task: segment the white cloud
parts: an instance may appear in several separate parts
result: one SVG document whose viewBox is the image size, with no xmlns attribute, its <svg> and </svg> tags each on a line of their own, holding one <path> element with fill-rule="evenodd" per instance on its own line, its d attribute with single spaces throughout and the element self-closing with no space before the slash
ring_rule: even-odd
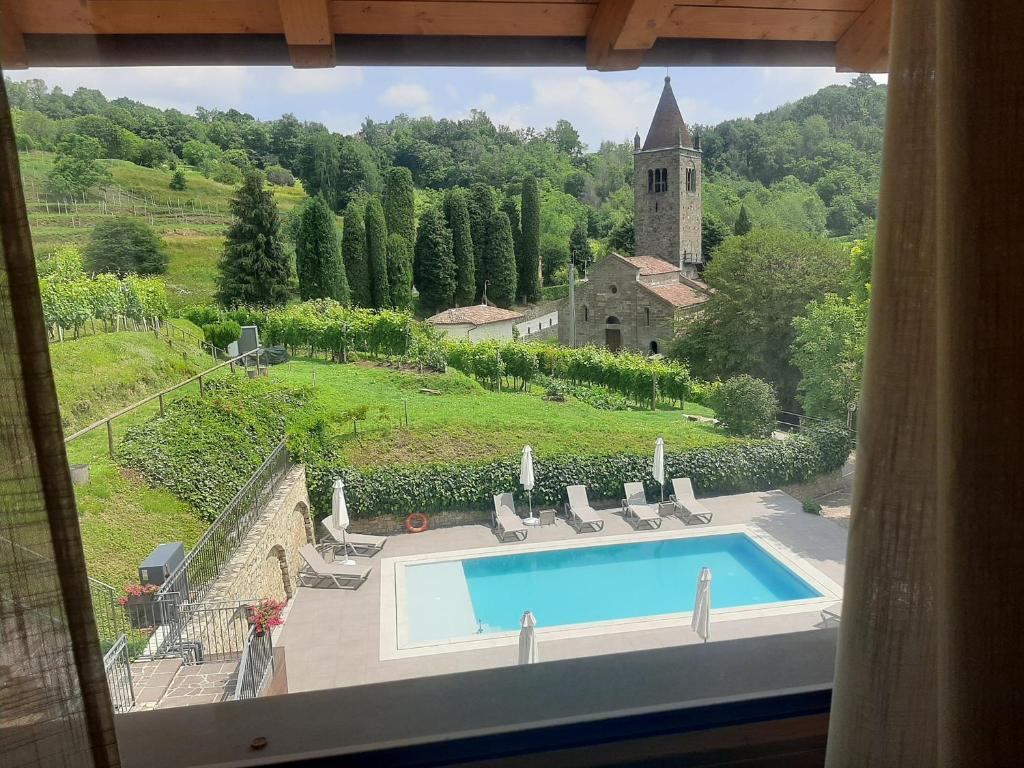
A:
<svg viewBox="0 0 1024 768">
<path fill-rule="evenodd" d="M 378 97 L 378 101 L 385 105 L 395 107 L 408 114 L 427 113 L 431 98 L 429 91 L 421 85 L 413 83 L 399 83 L 389 87 Z"/>
</svg>

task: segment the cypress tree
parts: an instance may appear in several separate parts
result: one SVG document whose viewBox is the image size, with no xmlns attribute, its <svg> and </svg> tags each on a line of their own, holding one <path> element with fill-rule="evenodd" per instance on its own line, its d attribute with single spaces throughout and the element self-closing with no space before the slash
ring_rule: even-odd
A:
<svg viewBox="0 0 1024 768">
<path fill-rule="evenodd" d="M 421 308 L 424 312 L 433 313 L 451 307 L 453 303 L 455 284 L 455 269 L 452 234 L 445 225 L 441 211 L 437 208 L 430 208 L 421 216 L 414 252 L 414 277 L 416 286 L 419 292 Z"/>
<path fill-rule="evenodd" d="M 517 267 L 517 275 L 521 275 L 523 253 L 522 246 L 523 246 L 520 211 L 515 198 L 511 195 L 506 195 L 501 205 L 501 210 L 505 212 L 509 218 L 515 256 Z"/>
<path fill-rule="evenodd" d="M 291 265 L 281 242 L 279 214 L 273 195 L 264 189 L 261 177 L 255 173 L 248 173 L 230 205 L 234 219 L 227 232 L 226 241 L 219 265 L 220 271 L 217 299 L 224 306 L 248 305 L 271 306 L 285 304 Z"/>
<path fill-rule="evenodd" d="M 383 195 L 383 209 L 388 233 L 402 235 L 411 245 L 415 240 L 415 220 L 414 215 L 415 197 L 412 174 L 408 168 L 402 167 L 395 167 L 388 170 L 385 179 Z"/>
<path fill-rule="evenodd" d="M 398 234 L 390 234 L 387 241 L 387 266 L 391 303 L 394 308 L 406 310 L 412 308 L 412 245 L 406 238 Z"/>
<path fill-rule="evenodd" d="M 363 204 L 361 200 L 353 199 L 345 209 L 342 248 L 344 267 L 347 276 L 352 304 L 358 307 L 373 307 L 369 270 L 366 253 L 366 239 Z"/>
<path fill-rule="evenodd" d="M 522 254 L 518 293 L 527 302 L 537 302 L 540 297 L 540 204 L 539 191 L 536 179 L 529 175 L 524 178 L 522 186 Z"/>
<path fill-rule="evenodd" d="M 495 210 L 495 206 L 492 193 L 489 187 L 478 183 L 471 187 L 467 203 L 474 254 L 475 298 L 478 302 L 482 295 L 483 283 L 487 278 L 484 260 L 488 223 Z"/>
<path fill-rule="evenodd" d="M 741 208 L 735 224 L 734 231 L 735 235 L 743 235 L 747 234 L 753 229 L 753 225 L 751 221 L 748 213 L 744 205 L 741 205 Z"/>
<path fill-rule="evenodd" d="M 473 304 L 476 294 L 476 281 L 475 256 L 468 208 L 463 190 L 449 189 L 445 195 L 444 202 L 446 222 L 453 238 L 453 256 L 456 268 L 456 286 L 454 296 L 455 306 L 467 306 Z"/>
<path fill-rule="evenodd" d="M 487 277 L 486 295 L 488 300 L 495 305 L 506 308 L 511 307 L 515 300 L 517 284 L 516 266 L 510 225 L 507 214 L 501 211 L 495 211 L 488 222 L 485 252 L 485 266 Z"/>
<path fill-rule="evenodd" d="M 387 248 L 387 229 L 383 210 L 380 200 L 375 196 L 367 201 L 365 213 L 366 251 L 373 307 L 383 309 L 391 306 L 391 298 L 388 277 Z"/>
<path fill-rule="evenodd" d="M 583 275 L 593 261 L 593 252 L 589 240 L 586 225 L 582 220 L 576 223 L 570 237 L 570 257 L 577 270 Z"/>
<path fill-rule="evenodd" d="M 323 298 L 332 298 L 346 305 L 350 300 L 349 289 L 344 266 L 341 259 L 333 212 L 323 198 L 319 195 L 307 201 L 301 210 L 295 238 L 296 246 L 296 270 L 298 279 L 300 298 L 304 300 Z"/>
</svg>

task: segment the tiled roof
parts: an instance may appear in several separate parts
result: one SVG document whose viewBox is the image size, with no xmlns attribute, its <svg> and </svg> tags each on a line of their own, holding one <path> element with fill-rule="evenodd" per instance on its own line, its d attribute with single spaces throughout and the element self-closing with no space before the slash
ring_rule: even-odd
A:
<svg viewBox="0 0 1024 768">
<path fill-rule="evenodd" d="M 678 266 L 657 257 L 649 256 L 635 256 L 631 257 L 619 256 L 624 260 L 640 270 L 640 275 L 645 276 L 663 274 L 680 271 Z"/>
<path fill-rule="evenodd" d="M 651 286 L 640 283 L 643 288 L 659 297 L 676 308 L 683 308 L 698 305 L 708 300 L 709 296 L 702 292 L 682 283 L 660 286 Z"/>
<path fill-rule="evenodd" d="M 525 316 L 521 313 L 487 305 L 477 305 L 466 307 L 462 307 L 445 310 L 427 319 L 431 323 L 437 325 L 445 325 L 470 324 L 476 326 L 485 325 L 491 323 L 510 320 L 518 320 Z"/>
<path fill-rule="evenodd" d="M 693 148 L 693 140 L 682 117 L 676 100 L 670 84 L 670 78 L 666 77 L 663 91 L 644 144 L 643 150 L 670 148 L 680 146 Z"/>
</svg>

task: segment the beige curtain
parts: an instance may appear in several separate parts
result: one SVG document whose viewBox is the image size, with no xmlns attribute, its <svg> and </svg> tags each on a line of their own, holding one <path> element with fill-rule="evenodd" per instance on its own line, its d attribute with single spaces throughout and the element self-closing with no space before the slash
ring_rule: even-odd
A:
<svg viewBox="0 0 1024 768">
<path fill-rule="evenodd" d="M 110 768 L 119 764 L 113 725 L 113 716 L 90 600 L 76 512 L 39 302 L 38 283 L 29 236 L 6 91 L 0 82 L 0 381 L 0 764 L 6 768 L 57 768 L 87 766 Z"/>
<path fill-rule="evenodd" d="M 885 154 L 856 485 L 849 547 L 844 608 L 827 757 L 828 766 L 1024 766 L 1024 740 L 1019 719 L 1024 696 L 1024 437 L 1024 86 L 1024 10 L 1018 0 L 894 0 Z"/>
</svg>

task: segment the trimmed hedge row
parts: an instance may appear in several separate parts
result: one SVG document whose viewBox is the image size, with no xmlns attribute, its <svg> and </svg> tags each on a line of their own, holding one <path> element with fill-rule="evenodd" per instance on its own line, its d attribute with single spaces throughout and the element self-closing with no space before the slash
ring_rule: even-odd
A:
<svg viewBox="0 0 1024 768">
<path fill-rule="evenodd" d="M 519 489 L 519 457 L 486 462 L 388 467 L 360 470 L 330 459 L 305 455 L 311 499 L 319 517 L 329 514 L 332 483 L 337 476 L 345 479 L 348 510 L 355 519 L 416 512 L 434 513 L 447 509 L 490 509 L 493 493 Z M 665 454 L 667 477 L 690 477 L 697 491 L 708 495 L 764 490 L 806 480 L 841 467 L 849 454 L 850 446 L 847 430 L 829 425 L 810 433 L 790 436 L 787 440 L 753 440 Z M 556 455 L 538 457 L 535 465 L 536 481 L 532 499 L 535 506 L 562 505 L 566 485 L 586 484 L 592 501 L 621 499 L 623 481 L 643 480 L 651 499 L 660 493 L 651 477 L 651 455 L 621 454 L 601 456 Z"/>
</svg>

